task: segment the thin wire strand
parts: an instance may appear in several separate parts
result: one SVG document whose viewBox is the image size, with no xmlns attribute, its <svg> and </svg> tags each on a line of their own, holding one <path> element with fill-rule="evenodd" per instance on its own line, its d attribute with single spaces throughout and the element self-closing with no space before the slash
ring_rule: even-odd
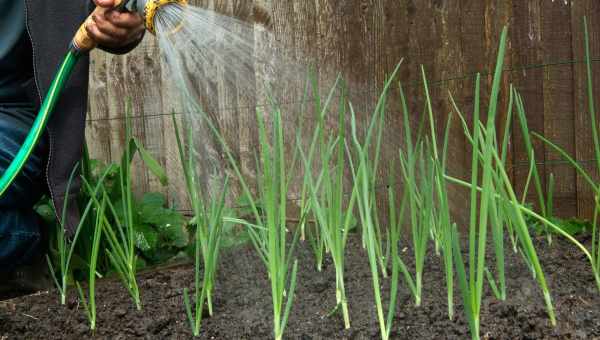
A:
<svg viewBox="0 0 600 340">
<path fill-rule="evenodd" d="M 530 70 L 581 64 L 585 64 L 586 60 L 564 60 L 520 66 L 505 69 L 503 73 L 512 73 Z M 485 76 L 492 74 L 490 70 L 486 70 L 481 72 L 476 71 L 453 77 L 430 82 L 429 86 L 442 86 L 452 82 L 472 79 L 478 74 Z M 271 105 L 267 103 L 258 103 L 254 105 L 245 105 L 225 107 L 216 111 L 222 113 L 241 110 L 247 110 L 257 108 L 263 108 Z M 186 112 L 176 112 L 166 113 L 156 113 L 131 116 L 130 119 L 148 119 L 159 118 L 174 115 L 180 116 L 188 113 Z M 357 91 L 349 91 L 350 96 L 365 96 L 375 94 L 381 90 L 374 88 Z M 87 124 L 88 123 L 124 120 L 125 116 L 86 119 Z M 299 105 L 313 100 L 315 98 L 309 97 L 302 100 L 295 100 L 279 103 L 280 106 Z M 552 160 L 550 161 L 536 162 L 537 165 L 561 165 L 570 164 L 566 161 L 560 160 Z M 511 170 L 530 166 L 530 162 L 526 161 L 511 163 L 508 168 Z M 423 80 L 416 80 L 405 83 L 406 88 L 413 88 L 422 86 Z M 578 163 L 583 164 L 595 164 L 596 159 L 590 159 L 586 160 L 579 160 Z M 388 188 L 388 184 L 381 184 L 374 187 L 377 192 Z M 300 201 L 302 197 L 292 197 L 287 198 L 287 203 L 292 203 Z M 186 213 L 193 213 L 193 211 L 188 209 L 178 209 L 179 212 Z M 600 58 L 593 58 L 592 62 L 596 63 L 600 62 Z M 350 196 L 351 192 L 345 192 L 344 197 Z M 246 208 L 243 206 L 236 206 L 235 209 Z M 392 86 L 392 89 L 397 89 L 397 86 Z M 340 98 L 337 94 L 336 98 Z"/>
<path fill-rule="evenodd" d="M 540 64 L 534 64 L 511 68 L 503 71 L 506 73 L 520 72 L 528 70 L 553 67 L 571 65 L 584 64 L 586 60 L 569 60 L 565 61 L 559 61 Z M 431 86 L 440 86 L 455 81 L 466 80 L 474 78 L 478 73 L 484 76 L 491 74 L 489 70 L 482 72 L 472 72 L 465 75 L 453 77 L 427 83 Z M 252 105 L 246 105 L 226 107 L 218 110 L 219 113 L 257 108 L 264 108 L 271 105 L 267 103 Z M 160 113 L 146 114 L 131 116 L 130 119 L 142 119 L 157 118 L 174 115 L 183 115 L 187 112 L 173 112 L 171 113 Z M 124 120 L 126 116 L 119 116 L 115 117 L 86 119 L 87 123 L 108 121 Z M 361 91 L 349 91 L 350 95 L 371 95 L 380 91 L 377 89 L 369 89 Z M 280 106 L 295 105 L 299 105 L 314 98 L 310 97 L 303 100 L 298 100 L 279 103 Z M 407 83 L 408 88 L 420 86 L 423 84 L 422 80 L 418 80 Z M 593 58 L 592 62 L 596 63 L 600 62 L 600 58 Z M 397 89 L 397 86 L 392 86 L 391 89 Z M 338 99 L 339 95 L 334 97 Z"/>
</svg>

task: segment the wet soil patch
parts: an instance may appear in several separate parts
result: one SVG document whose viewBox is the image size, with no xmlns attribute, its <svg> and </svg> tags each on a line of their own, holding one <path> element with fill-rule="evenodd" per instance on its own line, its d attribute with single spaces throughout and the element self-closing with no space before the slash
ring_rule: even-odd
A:
<svg viewBox="0 0 600 340">
<path fill-rule="evenodd" d="M 537 240 L 538 250 L 552 293 L 558 324 L 554 328 L 550 326 L 540 290 L 520 255 L 507 250 L 507 275 L 508 297 L 506 301 L 497 301 L 488 288 L 482 309 L 482 337 L 489 339 L 600 339 L 600 295 L 597 291 L 587 260 L 574 246 L 563 240 L 556 240 L 552 246 Z M 357 237 L 352 237 L 348 243 L 346 283 L 352 326 L 351 330 L 344 330 L 341 315 L 328 316 L 335 303 L 334 269 L 331 262 L 327 262 L 322 272 L 316 272 L 310 248 L 301 245 L 296 252 L 299 262 L 297 296 L 286 332 L 289 339 L 379 339 L 379 332 L 373 300 L 372 283 L 365 253 Z M 193 270 L 190 265 L 142 274 L 139 279 L 144 310 L 136 312 L 127 293 L 117 280 L 105 280 L 98 283 L 97 297 L 98 311 L 98 329 L 93 336 L 99 339 L 185 339 L 191 337 L 183 305 L 182 292 L 184 287 L 193 287 Z M 246 246 L 233 250 L 229 250 L 222 257 L 214 304 L 215 316 L 204 320 L 202 328 L 202 339 L 270 339 L 272 330 L 272 310 L 269 283 L 262 263 L 251 247 Z M 57 294 L 52 291 L 0 302 L 0 339 L 78 339 L 90 337 L 87 319 L 75 291 L 71 289 L 71 296 L 66 306 L 59 305 Z M 467 325 L 462 313 L 462 303 L 457 286 L 455 291 L 456 316 L 453 322 L 447 318 L 445 279 L 440 258 L 432 255 L 427 261 L 424 283 L 424 296 L 422 306 L 417 309 L 408 290 L 402 281 L 392 337 L 396 339 L 470 339 Z M 404 258 L 411 263 L 410 250 L 405 250 Z"/>
</svg>

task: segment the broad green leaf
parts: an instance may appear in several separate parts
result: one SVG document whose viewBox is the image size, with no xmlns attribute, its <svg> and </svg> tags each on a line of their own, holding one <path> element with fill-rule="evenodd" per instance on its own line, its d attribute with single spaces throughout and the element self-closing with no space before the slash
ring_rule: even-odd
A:
<svg viewBox="0 0 600 340">
<path fill-rule="evenodd" d="M 159 179 L 160 183 L 164 186 L 168 185 L 168 178 L 164 169 L 159 163 L 142 145 L 137 139 L 133 138 L 132 140 L 144 163 L 153 174 Z"/>
</svg>

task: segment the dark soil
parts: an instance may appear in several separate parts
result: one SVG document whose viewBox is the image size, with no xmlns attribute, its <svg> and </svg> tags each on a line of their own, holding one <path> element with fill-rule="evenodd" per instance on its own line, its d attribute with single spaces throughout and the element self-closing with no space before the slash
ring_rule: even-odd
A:
<svg viewBox="0 0 600 340">
<path fill-rule="evenodd" d="M 508 300 L 504 302 L 497 301 L 489 290 L 482 307 L 482 337 L 489 339 L 600 339 L 600 297 L 585 257 L 574 247 L 565 241 L 556 240 L 551 248 L 538 240 L 538 250 L 553 296 L 558 324 L 554 329 L 550 325 L 540 291 L 520 255 L 507 251 Z M 344 330 L 341 315 L 328 316 L 335 303 L 334 269 L 331 263 L 327 263 L 322 273 L 314 271 L 313 259 L 308 247 L 298 247 L 299 266 L 297 296 L 286 332 L 289 339 L 379 339 L 379 334 L 372 294 L 372 283 L 366 257 L 356 238 L 352 238 L 348 243 L 346 284 L 352 323 L 351 330 Z M 98 329 L 94 337 L 104 339 L 185 339 L 191 337 L 183 306 L 182 291 L 184 287 L 192 287 L 193 273 L 191 267 L 181 267 L 141 275 L 139 280 L 144 310 L 140 312 L 135 310 L 126 292 L 117 281 L 106 280 L 98 283 Z M 270 339 L 272 330 L 272 309 L 269 283 L 262 264 L 251 247 L 243 247 L 223 254 L 215 300 L 215 317 L 205 319 L 202 328 L 202 339 Z M 54 291 L 7 301 L 0 302 L 0 339 L 22 339 L 53 338 L 76 339 L 90 337 L 87 319 L 75 291 L 71 289 L 71 299 L 67 306 L 58 305 L 58 296 Z M 469 339 L 468 327 L 462 314 L 462 303 L 457 287 L 455 295 L 456 315 L 454 322 L 448 319 L 447 313 L 445 281 L 440 258 L 431 255 L 424 278 L 424 299 L 421 307 L 415 308 L 406 286 L 402 283 L 394 324 L 393 339 Z M 410 261 L 410 252 L 405 252 L 405 258 Z"/>
</svg>

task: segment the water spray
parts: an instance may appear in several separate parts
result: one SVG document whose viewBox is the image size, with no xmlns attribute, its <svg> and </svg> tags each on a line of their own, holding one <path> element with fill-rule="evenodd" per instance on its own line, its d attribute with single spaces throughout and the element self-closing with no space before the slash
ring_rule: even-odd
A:
<svg viewBox="0 0 600 340">
<path fill-rule="evenodd" d="M 81 55 L 93 50 L 98 44 L 87 32 L 86 26 L 90 24 L 94 14 L 102 14 L 109 9 L 97 7 L 81 26 L 75 35 L 67 53 L 52 82 L 31 129 L 19 151 L 7 169 L 0 178 L 0 198 L 4 195 L 16 178 L 26 163 L 45 130 L 48 121 L 66 83 Z M 114 10 L 139 13 L 143 16 L 146 29 L 155 35 L 155 25 L 154 21 L 157 13 L 163 8 L 170 5 L 187 6 L 187 0 L 116 0 Z M 184 24 L 183 18 L 174 31 L 181 29 Z"/>
</svg>

